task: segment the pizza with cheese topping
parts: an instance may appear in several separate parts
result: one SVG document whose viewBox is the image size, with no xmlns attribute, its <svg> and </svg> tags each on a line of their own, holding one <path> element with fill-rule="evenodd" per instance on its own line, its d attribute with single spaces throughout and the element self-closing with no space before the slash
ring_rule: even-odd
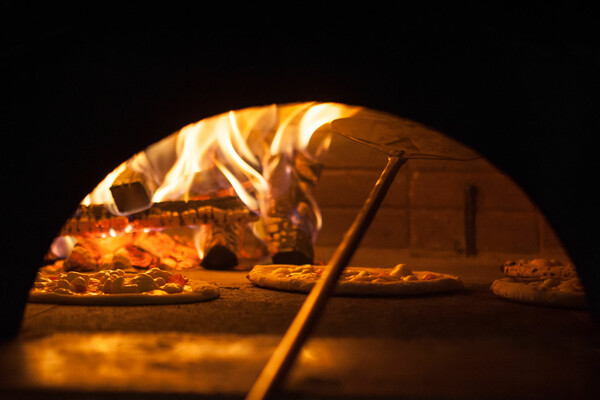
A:
<svg viewBox="0 0 600 400">
<path fill-rule="evenodd" d="M 539 277 L 544 277 L 573 278 L 577 276 L 575 267 L 571 264 L 564 264 L 558 260 L 542 258 L 538 258 L 530 260 L 520 260 L 516 261 L 510 260 L 505 262 L 501 269 L 503 273 L 509 276 L 530 278 Z"/>
<path fill-rule="evenodd" d="M 187 303 L 211 300 L 219 296 L 219 289 L 216 285 L 200 280 L 192 280 L 179 273 L 173 273 L 157 268 L 152 268 L 141 273 L 127 272 L 121 269 L 109 270 L 103 270 L 95 272 L 51 272 L 39 271 L 29 294 L 29 301 L 41 303 L 74 304 L 97 305 L 133 305 Z"/>
<path fill-rule="evenodd" d="M 584 287 L 577 274 L 575 267 L 571 264 L 564 264 L 558 260 L 540 258 L 530 260 L 506 261 L 502 267 L 502 271 L 506 276 L 493 281 L 490 289 L 495 294 L 506 299 L 522 303 L 547 306 L 578 308 L 583 308 L 587 306 Z"/>
<path fill-rule="evenodd" d="M 423 294 L 456 291 L 465 287 L 459 277 L 451 275 L 428 271 L 413 271 L 403 263 L 392 268 L 370 267 L 346 267 L 339 279 L 334 294 L 339 295 L 394 296 Z M 324 266 L 306 265 L 280 265 L 260 265 L 254 266 L 247 276 L 247 280 L 260 287 L 295 292 L 308 293 L 326 270 Z"/>
</svg>

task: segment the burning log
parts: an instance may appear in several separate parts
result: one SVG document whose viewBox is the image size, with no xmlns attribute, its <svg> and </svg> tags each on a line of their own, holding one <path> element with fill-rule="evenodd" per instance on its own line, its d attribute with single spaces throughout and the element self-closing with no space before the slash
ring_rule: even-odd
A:
<svg viewBox="0 0 600 400">
<path fill-rule="evenodd" d="M 313 263 L 314 253 L 312 243 L 312 239 L 307 232 L 298 226 L 292 224 L 289 220 L 277 218 L 268 218 L 267 230 L 269 237 L 267 244 L 269 251 L 272 255 L 273 264 L 291 264 L 300 265 Z"/>
<path fill-rule="evenodd" d="M 146 179 L 145 175 L 127 167 L 115 180 L 111 186 L 110 191 L 116 206 L 120 213 L 127 213 L 148 208 L 152 206 L 152 195 L 157 186 L 152 182 Z"/>
<path fill-rule="evenodd" d="M 175 201 L 156 203 L 149 209 L 126 216 L 113 215 L 104 205 L 98 205 L 80 206 L 74 216 L 67 221 L 61 231 L 61 235 L 99 235 L 118 234 L 130 230 L 142 230 L 146 229 L 157 230 L 180 227 L 205 225 L 211 223 L 244 225 L 258 220 L 258 215 L 251 211 L 237 198 L 228 197 L 208 200 Z"/>
<path fill-rule="evenodd" d="M 259 216 L 251 211 L 236 197 L 227 197 L 207 200 L 175 201 L 156 203 L 149 209 L 126 216 L 115 216 L 103 205 L 81 205 L 74 216 L 64 225 L 61 234 L 77 236 L 82 244 L 77 246 L 88 252 L 94 253 L 97 264 L 107 268 L 114 268 L 114 259 L 113 252 L 108 253 L 98 250 L 95 242 L 112 236 L 129 237 L 128 244 L 124 245 L 117 257 L 120 264 L 146 269 L 150 265 L 160 265 L 174 269 L 192 268 L 201 264 L 196 248 L 178 243 L 168 234 L 159 235 L 157 231 L 173 228 L 193 227 L 200 228 L 204 238 L 201 246 L 204 256 L 201 265 L 209 269 L 229 269 L 238 265 L 244 234 L 249 222 L 257 221 Z M 72 267 L 79 270 L 97 268 L 81 263 Z M 128 260 L 120 260 L 121 255 Z"/>
<path fill-rule="evenodd" d="M 269 163 L 269 189 L 267 195 L 267 215 L 265 219 L 267 234 L 267 245 L 274 263 L 289 264 L 313 264 L 314 258 L 313 241 L 319 228 L 317 220 L 317 205 L 312 199 L 312 189 L 316 183 L 321 171 L 321 166 L 310 159 L 302 153 L 294 152 L 291 157 L 282 153 L 272 157 Z"/>
<path fill-rule="evenodd" d="M 242 244 L 245 226 L 238 224 L 227 224 L 215 222 L 209 225 L 205 225 L 201 233 L 203 241 L 200 246 L 204 255 L 201 264 L 204 268 L 211 269 L 230 269 L 238 265 L 238 254 L 242 248 Z"/>
</svg>

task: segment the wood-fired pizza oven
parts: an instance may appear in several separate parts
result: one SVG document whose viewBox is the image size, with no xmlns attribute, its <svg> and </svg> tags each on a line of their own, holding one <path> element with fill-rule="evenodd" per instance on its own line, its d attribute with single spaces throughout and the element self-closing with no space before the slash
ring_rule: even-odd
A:
<svg viewBox="0 0 600 400">
<path fill-rule="evenodd" d="M 204 303 L 143 306 L 78 306 L 26 303 L 36 271 L 47 259 L 55 237 L 93 229 L 87 219 L 119 217 L 94 208 L 103 204 L 88 197 L 114 168 L 188 125 L 236 110 L 284 108 L 293 105 L 337 104 L 362 116 L 378 116 L 412 137 L 422 137 L 446 154 L 416 153 L 400 169 L 349 265 L 392 267 L 403 263 L 461 276 L 465 291 L 427 296 L 391 297 L 331 297 L 273 398 L 588 398 L 598 391 L 594 378 L 599 366 L 597 207 L 594 189 L 598 166 L 592 141 L 598 90 L 597 62 L 587 50 L 585 14 L 545 8 L 543 21 L 561 18 L 583 21 L 577 31 L 552 26 L 561 39 L 476 19 L 460 25 L 425 18 L 416 28 L 413 18 L 356 32 L 335 24 L 279 37 L 269 27 L 256 36 L 222 28 L 189 27 L 179 18 L 139 28 L 120 24 L 96 25 L 80 19 L 47 25 L 36 19 L 37 30 L 16 29 L 9 63 L 14 107 L 7 129 L 18 143 L 5 150 L 4 242 L 2 289 L 2 354 L 0 393 L 8 398 L 245 398 L 304 302 L 307 295 L 258 288 L 245 279 L 254 257 L 243 265 L 223 252 L 206 258 L 215 242 L 196 244 L 201 264 L 184 272 L 220 284 L 220 298 Z M 273 222 L 274 249 L 263 248 L 262 258 L 284 253 L 285 263 L 328 262 L 363 206 L 386 164 L 387 156 L 368 144 L 374 133 L 361 131 L 359 141 L 345 128 L 325 124 L 333 134 L 328 150 L 299 166 L 322 215 L 322 226 L 313 245 L 297 238 L 292 256 L 280 239 L 284 222 Z M 496 297 L 489 288 L 505 260 L 551 258 L 574 264 L 586 288 L 588 308 L 574 309 L 521 304 Z M 227 217 L 241 224 L 255 217 L 237 188 L 221 193 L 216 207 L 208 197 L 163 198 L 151 208 L 158 213 L 184 212 L 189 205 L 230 210 L 229 217 L 210 215 L 227 225 Z M 127 218 L 141 221 L 156 188 L 136 171 L 120 172 L 108 189 Z M 158 215 L 158 225 L 140 227 L 167 233 L 187 226 L 165 226 Z M 125 232 L 113 229 L 106 234 L 116 236 Z"/>
</svg>

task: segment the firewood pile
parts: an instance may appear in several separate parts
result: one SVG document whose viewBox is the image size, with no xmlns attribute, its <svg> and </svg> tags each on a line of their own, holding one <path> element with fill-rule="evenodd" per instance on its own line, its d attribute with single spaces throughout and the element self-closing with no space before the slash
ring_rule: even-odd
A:
<svg viewBox="0 0 600 400">
<path fill-rule="evenodd" d="M 280 154 L 270 158 L 267 179 L 269 185 L 262 217 L 251 210 L 235 195 L 183 201 L 164 201 L 156 203 L 151 202 L 153 187 L 144 176 L 127 170 L 118 177 L 110 188 L 115 204 L 112 208 L 104 204 L 80 205 L 72 217 L 63 226 L 60 235 L 78 237 L 78 244 L 64 264 L 64 269 L 89 270 L 108 268 L 111 264 L 141 268 L 160 266 L 181 269 L 199 265 L 211 269 L 231 269 L 240 264 L 240 258 L 258 258 L 262 255 L 270 255 L 275 263 L 305 264 L 314 262 L 313 242 L 319 228 L 317 218 L 318 208 L 311 195 L 321 171 L 321 166 L 298 151 L 290 155 Z M 169 235 L 163 231 L 172 231 L 178 228 L 192 230 L 197 234 L 195 243 L 179 244 L 167 244 Z M 124 239 L 119 249 L 103 249 L 92 243 L 111 238 L 114 242 L 118 236 Z M 253 242 L 255 249 L 247 249 L 253 232 L 249 227 L 252 223 L 262 224 L 263 236 Z M 173 257 L 169 254 L 183 247 L 189 249 L 184 257 Z M 144 209 L 128 213 L 128 209 Z"/>
<path fill-rule="evenodd" d="M 79 235 L 90 234 L 94 235 L 109 234 L 120 234 L 126 231 L 147 229 L 158 230 L 169 228 L 192 226 L 197 226 L 210 223 L 221 224 L 228 224 L 232 223 L 243 224 L 257 221 L 259 216 L 246 208 L 238 198 L 232 197 L 227 197 L 211 200 L 194 200 L 186 202 L 173 201 L 157 203 L 147 210 L 125 216 L 112 214 L 105 205 L 97 204 L 86 206 L 80 205 L 72 218 L 67 221 L 61 231 L 61 235 Z"/>
<path fill-rule="evenodd" d="M 109 268 L 111 263 L 119 266 L 145 268 L 157 266 L 175 269 L 184 269 L 201 265 L 215 269 L 234 268 L 239 262 L 238 257 L 244 245 L 243 240 L 248 224 L 259 219 L 258 215 L 245 207 L 237 197 L 225 197 L 211 200 L 172 201 L 157 203 L 146 210 L 125 216 L 112 214 L 106 206 L 98 204 L 86 206 L 80 204 L 74 216 L 66 222 L 61 231 L 61 236 L 73 236 L 77 238 L 77 244 L 64 263 L 64 269 L 86 271 Z M 172 234 L 179 229 L 183 231 L 200 233 L 201 240 L 196 245 L 193 239 L 175 241 Z M 199 260 L 198 249 L 206 256 L 203 260 Z M 118 249 L 111 249 L 116 242 Z M 102 245 L 103 241 L 112 245 Z"/>
</svg>

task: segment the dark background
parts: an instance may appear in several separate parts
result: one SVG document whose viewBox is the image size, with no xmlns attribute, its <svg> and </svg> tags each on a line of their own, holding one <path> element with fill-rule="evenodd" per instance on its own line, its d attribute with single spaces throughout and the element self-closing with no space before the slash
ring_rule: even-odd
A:
<svg viewBox="0 0 600 400">
<path fill-rule="evenodd" d="M 600 58 L 595 40 L 597 22 L 589 8 L 565 3 L 530 2 L 525 6 L 427 5 L 390 8 L 358 6 L 326 7 L 292 6 L 284 9 L 234 6 L 193 8 L 116 6 L 63 8 L 23 6 L 15 2 L 2 3 L 3 132 L 2 265 L 14 278 L 2 283 L 3 337 L 12 337 L 18 328 L 25 297 L 37 267 L 54 235 L 82 199 L 112 169 L 139 150 L 187 124 L 224 111 L 251 106 L 298 101 L 333 101 L 370 107 L 427 124 L 478 150 L 521 185 L 546 215 L 584 277 L 594 309 L 598 311 L 598 255 L 597 158 L 599 66 Z"/>
</svg>

